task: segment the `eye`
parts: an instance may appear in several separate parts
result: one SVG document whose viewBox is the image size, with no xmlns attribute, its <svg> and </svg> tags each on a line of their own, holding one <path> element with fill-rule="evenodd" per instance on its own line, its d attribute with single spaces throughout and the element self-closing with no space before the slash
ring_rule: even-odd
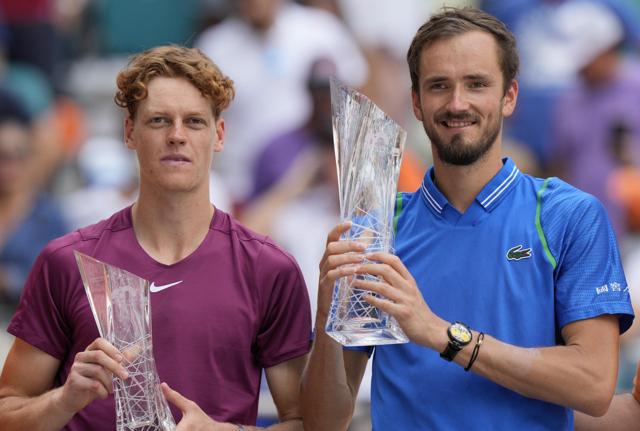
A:
<svg viewBox="0 0 640 431">
<path fill-rule="evenodd" d="M 149 123 L 155 125 L 161 125 L 166 123 L 169 121 L 164 117 L 152 117 L 151 119 L 150 117 Z"/>
<path fill-rule="evenodd" d="M 447 85 L 445 83 L 441 82 L 435 82 L 437 83 L 432 83 L 429 87 L 430 90 L 438 91 L 439 90 L 443 90 L 447 89 Z"/>
<path fill-rule="evenodd" d="M 488 83 L 484 81 L 473 81 L 469 83 L 469 88 L 475 89 L 479 89 L 483 88 L 488 87 Z"/>
<path fill-rule="evenodd" d="M 199 127 L 197 128 L 203 127 L 207 125 L 207 123 L 205 119 L 200 117 L 189 117 L 186 121 L 186 123 L 194 127 Z"/>
</svg>

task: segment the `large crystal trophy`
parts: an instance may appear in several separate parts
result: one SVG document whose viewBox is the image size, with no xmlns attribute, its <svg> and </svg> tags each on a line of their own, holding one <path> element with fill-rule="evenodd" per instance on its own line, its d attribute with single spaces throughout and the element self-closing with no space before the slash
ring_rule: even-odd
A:
<svg viewBox="0 0 640 431">
<path fill-rule="evenodd" d="M 352 223 L 351 229 L 340 239 L 358 241 L 367 244 L 366 253 L 377 251 L 392 252 L 394 229 L 393 221 L 399 171 L 406 135 L 405 131 L 365 96 L 333 79 L 331 85 L 332 123 L 337 168 L 341 219 Z M 380 281 L 378 277 L 366 273 L 339 278 L 335 284 L 329 316 L 325 330 L 327 334 L 345 346 L 363 346 L 405 343 L 409 340 L 393 317 L 366 302 L 363 296 L 374 293 L 352 285 L 356 279 Z"/>
<path fill-rule="evenodd" d="M 122 269 L 109 265 L 79 252 L 74 251 L 85 289 L 100 335 L 115 346 L 124 357 L 123 365 L 130 376 L 125 380 L 113 376 L 113 383 L 115 395 L 117 431 L 174 431 L 176 426 L 167 402 L 162 393 L 153 356 L 149 293 L 149 282 Z"/>
</svg>

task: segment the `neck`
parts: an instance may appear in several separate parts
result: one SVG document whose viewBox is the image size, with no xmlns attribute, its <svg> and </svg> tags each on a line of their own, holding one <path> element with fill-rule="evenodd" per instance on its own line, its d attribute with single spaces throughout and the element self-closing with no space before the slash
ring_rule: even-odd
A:
<svg viewBox="0 0 640 431">
<path fill-rule="evenodd" d="M 195 196 L 191 193 L 155 193 L 141 188 L 139 197 L 132 209 L 132 216 L 135 235 L 142 248 L 155 260 L 161 263 L 169 265 L 178 262 L 193 253 L 203 241 L 208 231 L 214 213 L 214 209 L 209 200 L 208 190 Z"/>
<path fill-rule="evenodd" d="M 503 164 L 498 151 L 498 156 L 493 155 L 494 149 L 493 147 L 486 155 L 471 165 L 467 166 L 460 166 L 448 164 L 443 162 L 436 157 L 434 160 L 434 172 L 435 180 L 439 190 L 443 193 L 451 205 L 461 213 L 464 213 L 484 187 L 496 174 L 502 168 Z M 493 146 L 499 149 L 498 145 Z"/>
</svg>

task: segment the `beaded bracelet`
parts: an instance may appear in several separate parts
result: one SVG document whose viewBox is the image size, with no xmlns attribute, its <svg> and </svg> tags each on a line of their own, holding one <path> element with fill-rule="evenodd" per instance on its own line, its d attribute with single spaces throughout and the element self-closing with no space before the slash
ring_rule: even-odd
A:
<svg viewBox="0 0 640 431">
<path fill-rule="evenodd" d="M 476 344 L 472 352 L 470 360 L 468 364 L 464 369 L 465 372 L 469 371 L 473 365 L 477 358 L 479 353 L 479 350 L 483 342 L 484 337 L 484 333 L 480 332 L 478 336 Z"/>
</svg>

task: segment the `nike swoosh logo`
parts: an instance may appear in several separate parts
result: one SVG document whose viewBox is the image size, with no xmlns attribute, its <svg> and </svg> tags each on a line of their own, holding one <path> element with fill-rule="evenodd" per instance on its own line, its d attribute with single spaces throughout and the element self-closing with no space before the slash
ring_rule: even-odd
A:
<svg viewBox="0 0 640 431">
<path fill-rule="evenodd" d="M 151 283 L 150 288 L 150 292 L 155 293 L 159 292 L 168 288 L 179 284 L 183 282 L 183 279 L 179 281 L 163 285 L 157 285 L 156 286 L 154 282 Z"/>
</svg>

